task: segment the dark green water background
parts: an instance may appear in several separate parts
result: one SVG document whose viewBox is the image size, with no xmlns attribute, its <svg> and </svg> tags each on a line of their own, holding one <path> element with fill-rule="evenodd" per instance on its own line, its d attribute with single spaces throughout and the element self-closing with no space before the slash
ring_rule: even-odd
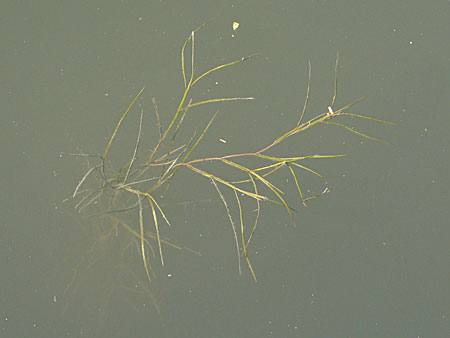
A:
<svg viewBox="0 0 450 338">
<path fill-rule="evenodd" d="M 0 6 L 0 157 L 0 234 L 0 336 L 8 337 L 300 337 L 446 337 L 449 325 L 449 178 L 449 43 L 448 1 L 109 1 L 63 1 L 3 2 Z M 296 124 L 306 89 L 308 59 L 312 64 L 312 84 L 309 117 L 326 110 L 333 91 L 333 69 L 337 49 L 340 54 L 338 107 L 368 93 L 369 97 L 351 111 L 395 122 L 395 128 L 364 121 L 352 121 L 360 130 L 390 142 L 388 146 L 364 140 L 339 128 L 320 127 L 279 147 L 279 155 L 318 153 L 348 153 L 348 158 L 308 162 L 325 176 L 324 181 L 303 173 L 304 187 L 315 194 L 330 186 L 335 191 L 303 208 L 297 205 L 297 227 L 293 228 L 285 211 L 273 205 L 264 205 L 257 234 L 249 250 L 258 278 L 256 285 L 244 265 L 242 277 L 238 274 L 234 242 L 224 208 L 209 181 L 182 172 L 165 202 L 173 227 L 162 232 L 203 255 L 167 250 L 164 269 L 154 260 L 156 279 L 149 286 L 161 309 L 161 318 L 149 301 L 112 286 L 120 274 L 104 279 L 109 263 L 105 260 L 105 273 L 93 274 L 69 300 L 63 293 L 75 267 L 91 243 L 86 228 L 92 220 L 82 220 L 70 206 L 61 202 L 72 193 L 85 168 L 82 160 L 57 157 L 60 151 L 102 152 L 120 114 L 143 85 L 147 86 L 140 103 L 147 114 L 147 123 L 154 123 L 151 97 L 157 97 L 164 123 L 173 110 L 182 91 L 179 50 L 192 29 L 209 19 L 215 19 L 196 36 L 198 72 L 258 51 L 264 55 L 207 79 L 196 91 L 197 97 L 255 96 L 255 101 L 204 107 L 194 114 L 209 115 L 219 108 L 221 112 L 198 151 L 197 156 L 256 150 Z M 136 138 L 137 109 L 119 138 L 112 158 L 129 158 L 131 149 L 119 141 Z M 231 25 L 236 19 L 241 24 L 233 39 Z M 184 208 L 176 202 L 196 202 Z M 195 118 L 185 126 L 198 127 Z M 276 182 L 283 185 L 287 173 Z M 294 188 L 287 194 L 295 199 Z"/>
</svg>

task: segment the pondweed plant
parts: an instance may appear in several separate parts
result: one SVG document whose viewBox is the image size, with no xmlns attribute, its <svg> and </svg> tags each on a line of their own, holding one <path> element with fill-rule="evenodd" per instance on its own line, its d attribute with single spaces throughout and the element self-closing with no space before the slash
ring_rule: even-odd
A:
<svg viewBox="0 0 450 338">
<path fill-rule="evenodd" d="M 194 158 L 194 152 L 216 117 L 218 112 L 213 115 L 199 135 L 194 132 L 190 139 L 180 142 L 177 136 L 185 120 L 194 108 L 212 103 L 232 101 L 253 100 L 253 97 L 233 97 L 198 100 L 191 96 L 191 90 L 202 80 L 213 73 L 223 69 L 237 65 L 256 56 L 252 55 L 214 67 L 199 75 L 195 72 L 195 36 L 200 27 L 190 33 L 181 50 L 181 70 L 184 83 L 184 90 L 177 108 L 166 127 L 162 126 L 160 115 L 155 98 L 153 101 L 158 137 L 156 144 L 150 149 L 141 149 L 143 145 L 142 138 L 143 112 L 141 110 L 135 145 L 131 155 L 117 172 L 111 173 L 106 164 L 113 144 L 120 129 L 126 118 L 144 91 L 144 87 L 139 91 L 120 118 L 102 154 L 70 154 L 72 155 L 96 158 L 98 162 L 90 167 L 78 183 L 71 197 L 79 200 L 74 207 L 81 212 L 101 203 L 103 210 L 97 210 L 97 215 L 115 222 L 115 233 L 119 227 L 129 233 L 136 243 L 147 278 L 151 280 L 149 252 L 153 251 L 150 241 L 156 240 L 161 264 L 164 265 L 163 247 L 167 245 L 178 246 L 162 238 L 162 222 L 170 226 L 169 217 L 161 207 L 159 199 L 169 189 L 171 184 L 176 184 L 177 174 L 180 170 L 188 170 L 203 177 L 213 185 L 225 207 L 234 236 L 238 260 L 239 271 L 241 274 L 241 255 L 245 260 L 252 276 L 256 282 L 256 275 L 249 258 L 248 247 L 258 225 L 262 203 L 267 202 L 281 206 L 287 213 L 294 225 L 294 210 L 288 202 L 282 189 L 271 182 L 272 175 L 283 167 L 287 167 L 293 179 L 301 203 L 306 207 L 306 202 L 328 192 L 327 189 L 320 194 L 308 197 L 304 195 L 298 177 L 298 171 L 302 170 L 321 177 L 321 174 L 302 164 L 305 159 L 343 158 L 344 154 L 310 154 L 306 155 L 294 154 L 288 158 L 269 154 L 269 150 L 273 153 L 277 145 L 321 124 L 341 127 L 361 137 L 382 143 L 386 142 L 364 134 L 337 120 L 349 116 L 387 124 L 391 123 L 365 116 L 348 112 L 349 108 L 362 100 L 360 98 L 336 110 L 338 56 L 336 59 L 333 96 L 327 111 L 305 121 L 309 97 L 311 76 L 311 66 L 309 62 L 307 93 L 304 104 L 297 122 L 291 129 L 257 151 L 237 153 L 200 158 Z M 212 170 L 204 169 L 213 162 L 221 163 L 241 176 L 232 182 L 219 176 Z M 245 196 L 254 201 L 256 206 L 255 220 L 249 225 L 245 225 L 241 200 Z M 234 194 L 238 214 L 234 215 L 221 189 L 230 189 Z M 138 222 L 133 226 L 117 218 L 117 214 L 136 213 Z M 258 160 L 259 165 L 255 167 L 245 166 L 239 163 L 244 158 L 252 158 Z M 185 60 L 185 54 L 190 44 L 191 61 L 189 77 Z M 86 188 L 88 179 L 92 176 L 96 176 L 95 185 Z M 151 220 L 144 219 L 143 213 L 147 207 L 151 212 Z"/>
</svg>

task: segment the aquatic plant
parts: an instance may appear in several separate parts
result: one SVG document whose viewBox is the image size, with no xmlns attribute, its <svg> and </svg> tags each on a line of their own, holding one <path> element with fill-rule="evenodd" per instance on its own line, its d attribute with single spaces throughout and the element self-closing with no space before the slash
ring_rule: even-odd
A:
<svg viewBox="0 0 450 338">
<path fill-rule="evenodd" d="M 160 262 L 164 265 L 163 247 L 168 245 L 181 249 L 177 244 L 163 238 L 161 222 L 170 226 L 169 217 L 162 208 L 159 199 L 176 182 L 177 172 L 187 169 L 211 182 L 225 208 L 235 240 L 239 270 L 241 274 L 241 254 L 245 260 L 253 279 L 257 280 L 249 256 L 248 247 L 260 221 L 260 212 L 263 201 L 282 206 L 295 226 L 294 209 L 285 198 L 283 190 L 271 181 L 273 174 L 282 168 L 287 167 L 295 185 L 301 203 L 305 206 L 307 202 L 331 191 L 326 188 L 322 193 L 312 196 L 305 196 L 298 178 L 298 170 L 304 170 L 321 178 L 321 174 L 305 165 L 304 160 L 342 157 L 346 154 L 315 154 L 301 155 L 297 154 L 287 157 L 268 155 L 276 146 L 318 125 L 334 125 L 356 134 L 361 137 L 382 143 L 386 142 L 360 132 L 337 120 L 349 116 L 387 124 L 391 123 L 366 116 L 349 112 L 349 108 L 361 101 L 362 97 L 340 108 L 334 108 L 337 95 L 337 84 L 338 56 L 336 58 L 333 95 L 327 110 L 305 121 L 309 97 L 311 76 L 311 63 L 308 64 L 308 82 L 305 100 L 296 124 L 289 130 L 257 151 L 237 153 L 197 158 L 193 157 L 194 152 L 218 114 L 214 113 L 198 136 L 193 132 L 191 138 L 180 142 L 178 135 L 189 112 L 194 108 L 212 103 L 235 101 L 252 100 L 252 97 L 226 97 L 203 100 L 195 100 L 191 93 L 192 88 L 209 75 L 220 70 L 240 64 L 253 58 L 256 54 L 216 66 L 199 75 L 195 72 L 195 35 L 203 25 L 190 33 L 181 50 L 181 69 L 184 85 L 184 91 L 177 107 L 166 127 L 162 125 L 156 99 L 152 99 L 159 138 L 152 149 L 142 149 L 143 110 L 141 111 L 134 149 L 130 157 L 126 159 L 120 169 L 111 173 L 106 164 L 113 144 L 126 118 L 144 91 L 144 87 L 139 91 L 121 116 L 102 154 L 69 154 L 97 160 L 95 164 L 91 165 L 76 186 L 71 198 L 77 200 L 75 207 L 80 213 L 97 204 L 97 216 L 105 218 L 114 223 L 115 232 L 120 227 L 130 234 L 136 244 L 147 278 L 151 280 L 151 268 L 149 254 L 153 249 L 150 241 L 156 240 Z M 256 206 L 255 219 L 249 227 L 244 224 L 244 209 L 241 203 L 243 196 L 252 199 Z M 236 172 L 240 177 L 234 180 L 222 178 L 212 169 L 206 169 L 213 163 L 219 163 Z M 238 211 L 237 222 L 223 193 L 222 189 L 229 189 L 233 192 Z M 131 225 L 116 216 L 127 213 L 137 213 L 138 224 Z M 255 167 L 243 165 L 238 160 L 253 158 L 260 164 Z M 185 55 L 189 45 L 191 54 L 190 75 L 188 75 Z M 152 216 L 151 222 L 144 220 L 143 211 L 148 207 Z M 88 179 L 96 176 L 95 185 L 86 187 Z"/>
</svg>

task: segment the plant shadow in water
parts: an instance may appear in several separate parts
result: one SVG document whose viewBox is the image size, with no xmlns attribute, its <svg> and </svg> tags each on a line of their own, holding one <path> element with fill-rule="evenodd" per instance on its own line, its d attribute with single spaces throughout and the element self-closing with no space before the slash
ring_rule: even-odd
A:
<svg viewBox="0 0 450 338">
<path fill-rule="evenodd" d="M 86 328 L 91 329 L 97 327 L 101 327 L 115 318 L 128 313 L 146 313 L 153 317 L 160 317 L 158 302 L 151 288 L 157 287 L 157 283 L 148 284 L 139 259 L 139 254 L 136 248 L 136 240 L 121 228 L 119 223 L 124 221 L 113 216 L 102 217 L 94 216 L 82 220 L 80 231 L 83 231 L 83 237 L 87 239 L 87 247 L 74 268 L 72 276 L 65 287 L 63 302 L 63 312 L 66 318 L 76 318 L 81 316 Z M 85 323 L 88 319 L 92 323 Z"/>
</svg>

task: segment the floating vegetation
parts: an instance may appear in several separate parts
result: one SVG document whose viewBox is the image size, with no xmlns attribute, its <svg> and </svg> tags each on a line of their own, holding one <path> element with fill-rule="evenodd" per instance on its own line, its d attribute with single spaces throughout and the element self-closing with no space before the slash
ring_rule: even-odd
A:
<svg viewBox="0 0 450 338">
<path fill-rule="evenodd" d="M 145 88 L 139 91 L 120 118 L 102 154 L 62 154 L 85 157 L 89 162 L 89 167 L 76 186 L 71 197 L 75 202 L 75 208 L 81 213 L 96 207 L 96 216 L 114 225 L 103 232 L 103 238 L 111 238 L 125 232 L 131 238 L 130 242 L 137 253 L 148 280 L 152 280 L 151 257 L 157 255 L 164 266 L 164 249 L 170 246 L 177 249 L 185 248 L 164 238 L 162 234 L 164 226 L 171 226 L 170 219 L 160 202 L 160 198 L 165 194 L 172 184 L 177 184 L 177 175 L 180 170 L 187 170 L 204 178 L 213 185 L 224 206 L 234 236 L 239 269 L 241 273 L 241 255 L 244 259 L 252 277 L 256 281 L 256 274 L 250 260 L 248 248 L 260 221 L 260 211 L 264 202 L 282 207 L 295 225 L 294 210 L 281 188 L 273 183 L 273 175 L 283 167 L 287 167 L 292 178 L 301 204 L 305 206 L 307 202 L 331 191 L 327 188 L 322 193 L 311 196 L 305 196 L 298 176 L 301 170 L 320 177 L 321 174 L 305 165 L 305 160 L 343 157 L 346 154 L 296 154 L 286 157 L 272 155 L 277 145 L 281 144 L 318 125 L 331 125 L 340 127 L 361 137 L 382 143 L 386 142 L 358 131 L 344 123 L 337 121 L 348 116 L 386 124 L 391 123 L 347 111 L 364 98 L 360 98 L 342 107 L 336 109 L 338 56 L 335 65 L 334 91 L 328 110 L 305 121 L 310 91 L 311 67 L 309 62 L 308 81 L 306 96 L 302 110 L 292 128 L 256 151 L 196 158 L 194 152 L 218 114 L 216 111 L 205 124 L 201 133 L 192 132 L 192 136 L 185 140 L 179 141 L 180 130 L 184 128 L 184 122 L 193 108 L 214 103 L 253 100 L 253 97 L 225 97 L 203 100 L 197 100 L 191 96 L 191 90 L 203 79 L 220 70 L 240 64 L 253 58 L 256 54 L 245 57 L 214 67 L 199 75 L 195 72 L 195 37 L 202 25 L 191 33 L 184 43 L 181 52 L 181 69 L 184 85 L 184 91 L 176 109 L 167 126 L 163 126 L 156 100 L 152 100 L 155 116 L 158 139 L 152 148 L 144 150 L 142 141 L 143 111 L 140 112 L 139 124 L 136 132 L 134 149 L 117 171 L 110 172 L 107 165 L 114 142 L 127 116 L 133 109 Z M 246 197 L 255 203 L 254 221 L 249 224 L 244 224 L 246 210 L 240 201 Z M 233 180 L 222 178 L 214 169 L 210 169 L 213 163 L 219 163 L 240 177 Z M 132 225 L 118 216 L 134 214 L 135 221 Z M 226 200 L 223 189 L 229 189 L 234 194 L 234 200 Z M 258 166 L 242 165 L 242 159 L 254 159 Z M 186 66 L 185 53 L 190 50 L 190 66 Z M 231 203 L 236 203 L 238 214 L 232 212 Z M 151 216 L 144 219 L 144 209 L 150 210 Z"/>
</svg>

